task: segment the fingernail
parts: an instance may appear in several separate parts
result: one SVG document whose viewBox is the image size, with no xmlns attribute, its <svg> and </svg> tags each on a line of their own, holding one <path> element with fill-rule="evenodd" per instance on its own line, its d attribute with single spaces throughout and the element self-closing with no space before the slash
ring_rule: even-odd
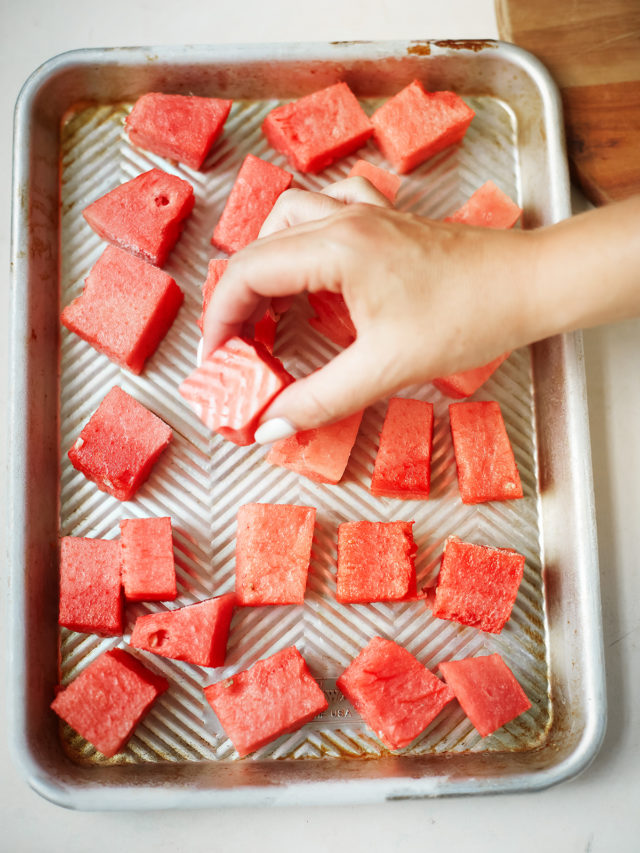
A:
<svg viewBox="0 0 640 853">
<path fill-rule="evenodd" d="M 203 350 L 203 345 L 204 341 L 202 337 L 198 345 L 196 357 L 196 363 L 199 368 L 202 364 Z"/>
<path fill-rule="evenodd" d="M 255 439 L 258 444 L 268 444 L 291 436 L 297 432 L 296 428 L 287 420 L 283 418 L 273 418 L 260 425 L 255 433 Z"/>
</svg>

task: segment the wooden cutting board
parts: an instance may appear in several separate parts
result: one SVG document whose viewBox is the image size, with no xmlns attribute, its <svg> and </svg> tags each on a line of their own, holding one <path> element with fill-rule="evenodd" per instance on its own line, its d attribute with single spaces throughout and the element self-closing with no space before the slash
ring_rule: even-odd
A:
<svg viewBox="0 0 640 853">
<path fill-rule="evenodd" d="M 564 107 L 568 153 L 573 177 L 590 200 L 596 204 L 622 199 L 640 192 L 640 0 L 495 0 L 498 29 L 501 39 L 515 43 L 537 56 L 550 71 L 560 88 Z"/>
</svg>

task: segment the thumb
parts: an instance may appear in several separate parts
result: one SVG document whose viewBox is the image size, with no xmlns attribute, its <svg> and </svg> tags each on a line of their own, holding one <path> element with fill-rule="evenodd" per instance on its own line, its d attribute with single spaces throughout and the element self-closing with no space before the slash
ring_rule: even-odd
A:
<svg viewBox="0 0 640 853">
<path fill-rule="evenodd" d="M 289 385 L 278 395 L 262 416 L 260 426 L 256 432 L 256 442 L 266 444 L 289 436 L 296 432 L 330 424 L 359 411 L 402 386 L 403 382 L 395 382 L 391 371 L 385 369 L 384 358 L 363 340 L 359 339 L 321 368 L 308 376 Z"/>
</svg>

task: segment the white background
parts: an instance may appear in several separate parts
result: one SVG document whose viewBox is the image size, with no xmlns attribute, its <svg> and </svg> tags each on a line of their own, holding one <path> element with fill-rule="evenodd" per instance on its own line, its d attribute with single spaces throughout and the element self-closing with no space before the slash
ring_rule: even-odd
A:
<svg viewBox="0 0 640 853">
<path fill-rule="evenodd" d="M 640 586 L 640 524 L 638 520 L 640 400 L 637 364 L 640 351 L 640 320 L 585 333 L 585 344 L 598 526 L 609 717 L 607 737 L 595 762 L 578 779 L 538 794 L 393 803 L 359 807 L 190 811 L 153 813 L 72 813 L 52 805 L 32 793 L 8 758 L 7 736 L 0 737 L 0 851 L 110 851 L 241 851 L 253 846 L 262 851 L 425 851 L 443 848 L 449 851 L 607 851 L 640 851 L 640 655 L 638 651 Z M 193 43 L 377 39 L 475 38 L 498 37 L 492 0 L 454 0 L 436 3 L 422 0 L 321 0 L 313 5 L 295 0 L 262 0 L 153 2 L 149 0 L 58 0 L 0 0 L 0 271 L 0 399 L 6 402 L 10 386 L 7 364 L 12 109 L 21 84 L 41 62 L 65 50 L 83 47 Z M 0 418 L 0 476 L 6 481 L 6 423 Z M 0 572 L 6 567 L 6 537 L 0 535 Z M 0 701 L 0 732 L 6 732 L 4 696 Z M 0 489 L 1 518 L 6 518 L 4 489 Z M 4 599 L 9 586 L 4 573 L 1 590 Z"/>
</svg>

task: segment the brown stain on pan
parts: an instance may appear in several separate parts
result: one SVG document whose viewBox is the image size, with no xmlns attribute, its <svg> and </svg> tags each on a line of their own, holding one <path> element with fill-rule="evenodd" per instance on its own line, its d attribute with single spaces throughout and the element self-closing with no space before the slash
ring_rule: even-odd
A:
<svg viewBox="0 0 640 853">
<path fill-rule="evenodd" d="M 472 39 L 468 40 L 444 40 L 434 41 L 431 43 L 439 47 L 457 50 L 469 50 L 476 52 L 489 48 L 496 49 L 498 46 L 498 41 L 491 39 Z"/>
</svg>

